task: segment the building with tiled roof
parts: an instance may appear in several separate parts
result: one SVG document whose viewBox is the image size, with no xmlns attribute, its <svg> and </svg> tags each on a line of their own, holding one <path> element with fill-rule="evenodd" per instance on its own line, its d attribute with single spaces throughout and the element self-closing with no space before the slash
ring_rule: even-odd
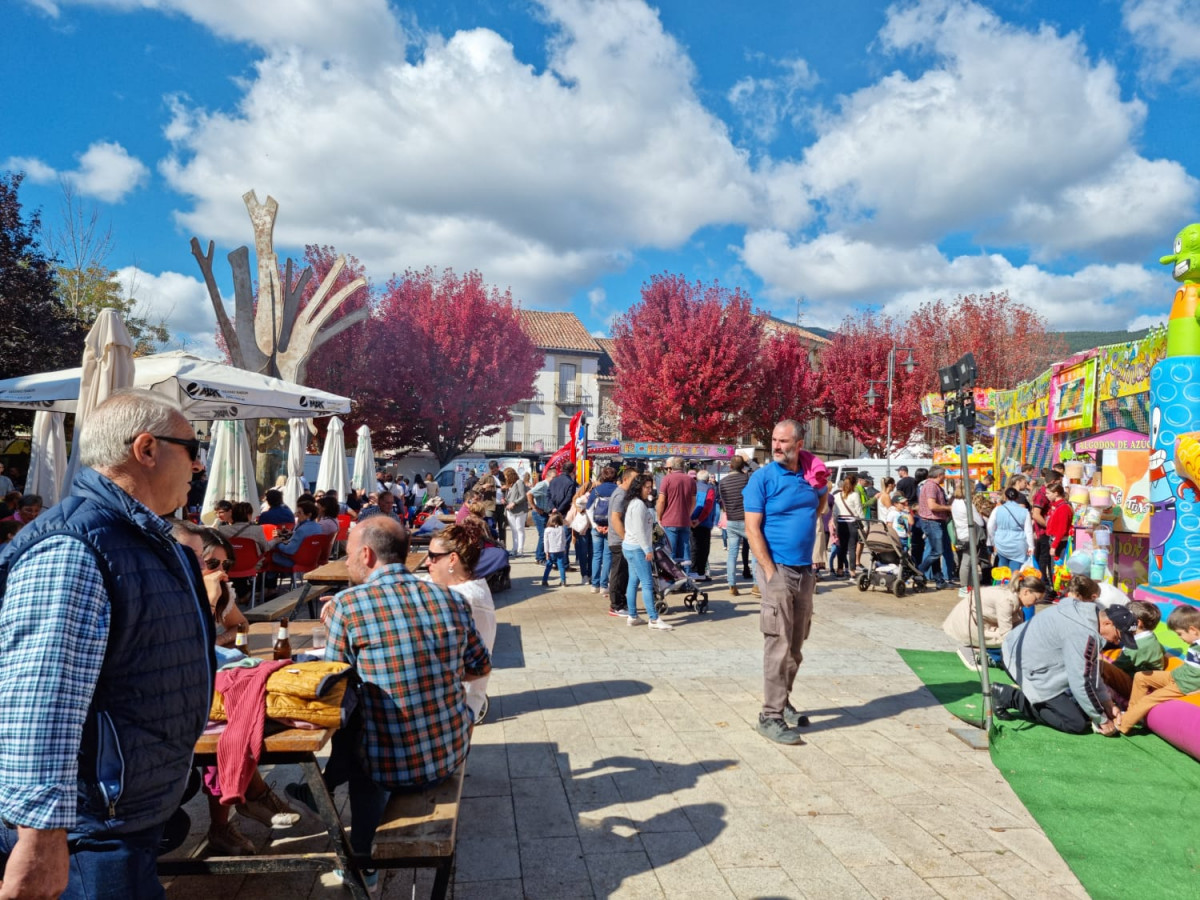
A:
<svg viewBox="0 0 1200 900">
<path fill-rule="evenodd" d="M 795 324 L 773 316 L 767 316 L 766 327 L 767 333 L 795 333 L 809 343 L 811 349 L 818 350 L 822 347 L 831 344 L 830 340 Z"/>
<path fill-rule="evenodd" d="M 569 351 L 598 354 L 602 352 L 597 340 L 591 336 L 577 316 L 569 312 L 553 312 L 537 310 L 520 310 L 520 316 L 523 329 L 539 349 L 550 351 Z"/>
</svg>

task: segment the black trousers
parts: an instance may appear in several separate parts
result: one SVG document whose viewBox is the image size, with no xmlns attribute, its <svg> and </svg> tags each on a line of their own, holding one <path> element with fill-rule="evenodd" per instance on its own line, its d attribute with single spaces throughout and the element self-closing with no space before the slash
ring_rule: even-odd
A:
<svg viewBox="0 0 1200 900">
<path fill-rule="evenodd" d="M 626 594 L 628 583 L 628 572 L 627 563 L 619 545 L 613 549 L 609 578 L 609 590 L 610 608 L 623 611 L 627 609 Z"/>
<path fill-rule="evenodd" d="M 1035 547 L 1035 559 L 1048 589 L 1053 583 L 1052 557 L 1050 550 L 1051 540 L 1049 534 L 1044 534 L 1036 538 Z"/>
<path fill-rule="evenodd" d="M 1043 702 L 1033 703 L 1018 689 L 1009 685 L 996 685 L 999 702 L 1003 703 L 1007 709 L 1017 710 L 1021 716 L 1032 721 L 1039 722 L 1062 732 L 1074 734 L 1083 734 L 1092 732 L 1092 721 L 1069 693 L 1065 692 Z"/>
<path fill-rule="evenodd" d="M 691 548 L 692 570 L 697 576 L 708 574 L 708 563 L 711 545 L 711 527 L 703 526 L 692 526 L 691 531 Z"/>
</svg>

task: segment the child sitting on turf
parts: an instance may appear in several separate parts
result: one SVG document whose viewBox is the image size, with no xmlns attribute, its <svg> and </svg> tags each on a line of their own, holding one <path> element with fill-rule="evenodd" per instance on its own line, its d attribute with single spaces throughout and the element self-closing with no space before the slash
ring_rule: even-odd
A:
<svg viewBox="0 0 1200 900">
<path fill-rule="evenodd" d="M 1133 679 L 1137 672 L 1162 670 L 1165 666 L 1165 653 L 1154 632 L 1161 620 L 1161 613 L 1155 604 L 1142 601 L 1129 601 L 1128 608 L 1137 620 L 1136 650 L 1121 649 L 1116 656 L 1112 658 L 1112 651 L 1105 652 L 1111 659 L 1101 658 L 1101 676 L 1109 688 L 1119 697 L 1118 704 L 1131 695 Z"/>
<path fill-rule="evenodd" d="M 547 558 L 541 586 L 549 587 L 548 578 L 553 568 L 557 566 L 561 579 L 560 586 L 566 586 L 568 531 L 563 515 L 556 510 L 549 516 L 544 532 L 544 548 Z"/>
<path fill-rule="evenodd" d="M 1141 671 L 1134 676 L 1128 708 L 1118 721 L 1118 727 L 1123 734 L 1128 734 L 1148 713 L 1153 706 L 1200 690 L 1200 608 L 1191 606 L 1178 606 L 1168 617 L 1167 626 L 1189 645 L 1183 664 L 1170 671 Z"/>
</svg>

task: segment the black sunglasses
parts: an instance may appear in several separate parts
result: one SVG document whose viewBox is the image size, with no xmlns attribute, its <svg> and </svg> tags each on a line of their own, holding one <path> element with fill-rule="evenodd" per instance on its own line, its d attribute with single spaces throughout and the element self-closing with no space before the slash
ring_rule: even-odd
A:
<svg viewBox="0 0 1200 900">
<path fill-rule="evenodd" d="M 219 567 L 223 568 L 226 572 L 231 571 L 234 565 L 234 561 L 229 559 L 223 560 L 209 559 L 204 560 L 206 568 L 210 570 L 215 570 Z"/>
<path fill-rule="evenodd" d="M 431 562 L 449 555 L 456 551 L 435 552 L 431 550 L 427 552 L 427 561 Z"/>
<path fill-rule="evenodd" d="M 201 441 L 195 438 L 189 439 L 182 439 L 170 436 L 156 435 L 152 434 L 151 436 L 160 441 L 184 447 L 188 452 L 191 461 L 196 461 L 198 457 L 201 446 Z M 126 444 L 131 445 L 138 438 L 138 434 L 126 440 Z"/>
</svg>

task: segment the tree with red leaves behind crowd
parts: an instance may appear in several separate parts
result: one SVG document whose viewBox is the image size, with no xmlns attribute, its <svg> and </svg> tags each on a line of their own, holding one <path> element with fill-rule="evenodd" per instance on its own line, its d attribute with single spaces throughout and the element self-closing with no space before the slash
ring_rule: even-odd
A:
<svg viewBox="0 0 1200 900">
<path fill-rule="evenodd" d="M 920 367 L 926 374 L 926 391 L 937 391 L 936 373 L 938 369 L 950 365 L 969 352 L 974 354 L 978 372 L 977 384 L 981 387 L 1011 389 L 1022 381 L 1036 376 L 1069 353 L 1066 343 L 1060 336 L 1047 334 L 1047 320 L 1031 308 L 1015 300 L 1003 291 L 998 293 L 960 296 L 948 303 L 940 299 L 924 303 L 910 316 L 909 344 Z"/>
<path fill-rule="evenodd" d="M 734 440 L 749 424 L 746 411 L 758 385 L 758 356 L 763 334 L 762 318 L 753 311 L 751 299 L 737 290 L 732 291 L 717 284 L 689 283 L 681 275 L 656 275 L 642 289 L 642 299 L 614 324 L 616 379 L 615 401 L 621 409 L 622 433 L 631 439 L 682 442 L 710 442 Z"/>
<path fill-rule="evenodd" d="M 907 328 L 889 317 L 868 311 L 846 318 L 818 359 L 822 386 L 821 403 L 831 423 L 863 444 L 872 456 L 883 456 L 886 452 L 888 412 L 886 387 L 876 386 L 878 398 L 873 406 L 865 398 L 872 381 L 887 382 L 887 359 L 894 337 L 899 346 L 913 347 L 907 340 Z M 910 375 L 897 363 L 893 384 L 892 425 L 892 451 L 905 446 L 911 434 L 921 423 L 920 399 L 924 392 L 935 389 L 935 374 L 919 366 Z"/>
<path fill-rule="evenodd" d="M 780 331 L 764 337 L 757 370 L 755 390 L 747 411 L 753 437 L 764 446 L 768 446 L 774 425 L 783 420 L 792 419 L 804 425 L 818 412 L 820 401 L 820 381 L 811 361 L 810 348 L 795 331 Z"/>
<path fill-rule="evenodd" d="M 523 330 L 510 293 L 486 285 L 477 270 L 459 276 L 448 269 L 439 274 L 427 267 L 424 271 L 410 271 L 388 283 L 372 313 L 363 345 L 356 348 L 355 389 L 352 393 L 377 449 L 428 448 L 442 465 L 464 452 L 479 437 L 496 433 L 514 404 L 534 394 L 534 380 L 544 357 Z"/>
</svg>

